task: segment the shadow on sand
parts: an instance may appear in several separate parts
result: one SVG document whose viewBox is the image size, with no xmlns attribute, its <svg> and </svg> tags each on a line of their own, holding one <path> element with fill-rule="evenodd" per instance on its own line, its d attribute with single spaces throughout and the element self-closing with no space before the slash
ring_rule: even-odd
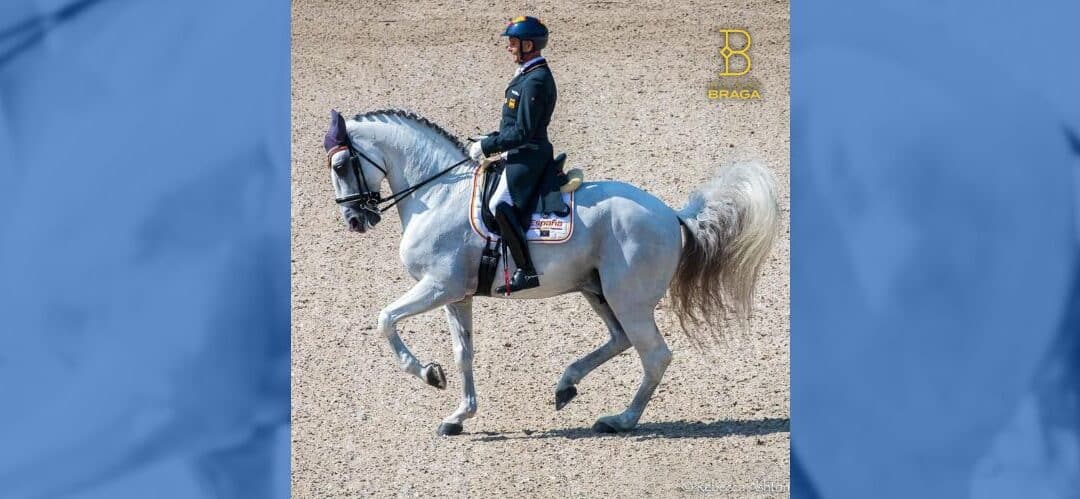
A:
<svg viewBox="0 0 1080 499">
<path fill-rule="evenodd" d="M 473 434 L 473 440 L 486 442 L 521 439 L 563 438 L 570 439 L 608 437 L 617 437 L 632 438 L 637 440 L 689 438 L 716 438 L 728 436 L 752 436 L 786 432 L 790 432 L 790 418 L 765 418 L 756 420 L 721 420 L 709 423 L 697 421 L 679 421 L 648 423 L 642 424 L 630 432 L 614 434 L 596 433 L 591 427 L 559 429 L 545 431 L 523 430 L 519 432 L 484 432 Z"/>
</svg>

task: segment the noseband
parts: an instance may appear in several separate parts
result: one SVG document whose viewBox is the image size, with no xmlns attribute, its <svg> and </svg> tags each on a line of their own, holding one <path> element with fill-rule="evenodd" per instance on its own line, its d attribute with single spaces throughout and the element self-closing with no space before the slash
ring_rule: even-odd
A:
<svg viewBox="0 0 1080 499">
<path fill-rule="evenodd" d="M 349 166 L 353 171 L 356 177 L 361 183 L 361 188 L 362 192 L 338 198 L 335 198 L 335 202 L 339 205 L 361 202 L 364 210 L 375 211 L 382 200 L 381 195 L 378 188 L 372 190 L 369 185 L 364 174 L 361 162 L 361 158 L 366 160 L 385 175 L 387 174 L 386 169 L 382 167 L 364 154 L 354 148 L 350 145 L 336 146 L 327 152 L 328 162 L 332 161 L 333 156 L 337 153 L 347 148 L 349 151 Z"/>
<path fill-rule="evenodd" d="M 339 205 L 357 202 L 362 202 L 362 209 L 378 214 L 387 210 L 395 205 L 410 194 L 432 181 L 469 160 L 468 156 L 444 169 L 431 177 L 413 186 L 407 188 L 397 193 L 392 193 L 389 198 L 383 199 L 377 185 L 374 190 L 369 186 L 364 175 L 360 159 L 366 160 L 388 177 L 387 170 L 350 144 L 336 146 L 327 152 L 328 163 L 332 162 L 333 155 L 348 148 L 350 154 L 349 165 L 362 184 L 361 189 L 367 191 L 338 198 L 334 201 Z M 384 203 L 390 203 L 383 207 L 378 206 Z"/>
</svg>

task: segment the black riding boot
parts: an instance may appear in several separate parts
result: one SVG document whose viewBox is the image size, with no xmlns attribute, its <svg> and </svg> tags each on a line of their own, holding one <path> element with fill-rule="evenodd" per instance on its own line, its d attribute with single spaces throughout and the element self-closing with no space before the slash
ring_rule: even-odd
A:
<svg viewBox="0 0 1080 499">
<path fill-rule="evenodd" d="M 539 278 L 533 264 L 527 244 L 525 233 L 518 220 L 515 208 L 507 203 L 500 203 L 496 208 L 494 215 L 499 227 L 502 237 L 506 242 L 517 268 L 510 280 L 509 292 L 513 292 L 526 289 L 534 288 L 539 286 Z M 495 289 L 496 293 L 503 294 L 507 292 L 506 286 L 500 286 Z"/>
</svg>

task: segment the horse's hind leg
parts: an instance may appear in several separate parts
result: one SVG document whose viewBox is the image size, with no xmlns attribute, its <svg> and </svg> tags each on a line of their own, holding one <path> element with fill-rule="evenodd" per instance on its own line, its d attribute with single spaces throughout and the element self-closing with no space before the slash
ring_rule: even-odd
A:
<svg viewBox="0 0 1080 499">
<path fill-rule="evenodd" d="M 405 318 L 425 312 L 454 301 L 460 300 L 464 293 L 456 294 L 451 292 L 444 285 L 440 285 L 429 278 L 425 277 L 402 296 L 379 313 L 379 330 L 389 341 L 402 370 L 419 378 L 430 385 L 443 390 L 446 385 L 446 378 L 441 366 L 435 362 L 422 366 L 401 339 L 396 329 L 396 323 Z"/>
<path fill-rule="evenodd" d="M 461 403 L 453 414 L 444 419 L 438 430 L 439 435 L 456 435 L 461 433 L 463 429 L 463 421 L 474 416 L 476 412 L 476 397 L 472 366 L 473 356 L 472 325 L 472 298 L 469 297 L 461 301 L 449 304 L 444 307 L 452 336 L 455 361 L 462 375 L 463 393 Z"/>
<path fill-rule="evenodd" d="M 587 375 L 596 368 L 627 349 L 631 344 L 610 306 L 602 297 L 586 291 L 581 292 L 593 308 L 601 317 L 609 329 L 610 337 L 608 341 L 593 351 L 569 365 L 565 370 L 557 385 L 555 397 L 556 410 L 560 410 L 568 404 L 577 393 L 575 386 Z"/>
<path fill-rule="evenodd" d="M 644 369 L 642 381 L 631 403 L 621 414 L 599 418 L 593 427 L 594 431 L 609 433 L 632 430 L 636 425 L 653 394 L 671 360 L 672 356 L 655 323 L 653 312 L 655 304 L 642 303 L 627 307 L 614 306 L 616 316 L 626 332 L 627 337 L 638 353 Z"/>
</svg>

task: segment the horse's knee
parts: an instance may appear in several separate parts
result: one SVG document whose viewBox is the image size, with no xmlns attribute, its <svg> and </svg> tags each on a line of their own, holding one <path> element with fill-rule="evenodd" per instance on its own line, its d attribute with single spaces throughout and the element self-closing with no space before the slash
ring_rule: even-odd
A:
<svg viewBox="0 0 1080 499">
<path fill-rule="evenodd" d="M 378 321 L 378 329 L 383 335 L 389 337 L 394 333 L 394 322 L 390 314 L 386 310 L 379 312 Z"/>
</svg>

